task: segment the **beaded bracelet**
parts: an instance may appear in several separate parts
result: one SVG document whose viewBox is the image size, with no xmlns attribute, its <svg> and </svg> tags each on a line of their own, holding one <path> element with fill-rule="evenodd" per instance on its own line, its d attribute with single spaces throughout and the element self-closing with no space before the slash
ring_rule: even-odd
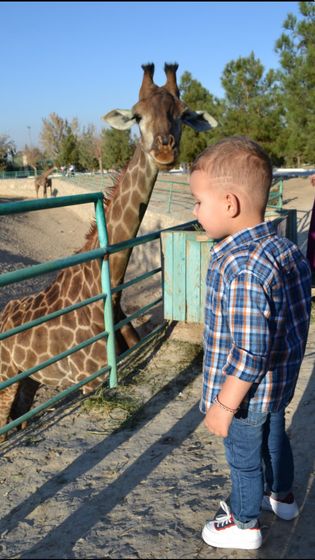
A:
<svg viewBox="0 0 315 560">
<path fill-rule="evenodd" d="M 218 396 L 216 396 L 213 402 L 217 404 L 218 406 L 222 408 L 226 411 L 231 413 L 234 414 L 239 410 L 239 407 L 235 409 L 230 408 L 225 405 L 224 405 L 219 401 Z"/>
</svg>

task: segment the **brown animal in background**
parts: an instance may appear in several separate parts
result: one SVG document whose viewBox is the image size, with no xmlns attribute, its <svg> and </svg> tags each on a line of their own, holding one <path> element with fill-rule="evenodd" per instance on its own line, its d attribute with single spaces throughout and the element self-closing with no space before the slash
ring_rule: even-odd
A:
<svg viewBox="0 0 315 560">
<path fill-rule="evenodd" d="M 50 188 L 50 195 L 52 195 L 52 179 L 48 177 L 53 171 L 55 168 L 55 166 L 53 166 L 35 178 L 34 185 L 35 183 L 35 189 L 37 198 L 38 198 L 38 194 L 41 187 L 43 188 L 43 197 L 47 199 L 47 189 Z"/>
</svg>

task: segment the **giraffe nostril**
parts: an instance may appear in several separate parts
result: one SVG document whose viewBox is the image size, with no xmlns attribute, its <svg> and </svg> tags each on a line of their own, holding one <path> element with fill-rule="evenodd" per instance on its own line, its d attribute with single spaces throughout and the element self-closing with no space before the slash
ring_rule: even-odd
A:
<svg viewBox="0 0 315 560">
<path fill-rule="evenodd" d="M 173 135 L 170 135 L 169 138 L 169 144 L 172 149 L 175 145 L 175 139 Z"/>
<path fill-rule="evenodd" d="M 157 138 L 157 139 L 160 144 L 160 145 L 170 147 L 168 148 L 173 148 L 175 144 L 175 140 L 173 135 L 159 135 Z"/>
</svg>

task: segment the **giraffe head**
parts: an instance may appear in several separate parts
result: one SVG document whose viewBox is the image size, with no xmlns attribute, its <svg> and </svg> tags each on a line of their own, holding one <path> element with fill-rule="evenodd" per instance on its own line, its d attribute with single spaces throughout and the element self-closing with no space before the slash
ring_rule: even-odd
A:
<svg viewBox="0 0 315 560">
<path fill-rule="evenodd" d="M 143 65 L 143 78 L 139 93 L 139 101 L 129 110 L 116 109 L 106 114 L 103 119 L 114 128 L 121 130 L 129 129 L 133 124 L 138 124 L 140 131 L 140 141 L 143 149 L 152 159 L 157 168 L 161 170 L 171 169 L 175 165 L 178 154 L 182 128 L 182 124 L 186 124 L 198 132 L 207 130 L 217 126 L 216 120 L 205 111 L 192 111 L 180 98 L 176 78 L 177 64 L 165 64 L 164 68 L 166 75 L 166 83 L 160 87 L 153 82 L 154 64 Z"/>
</svg>

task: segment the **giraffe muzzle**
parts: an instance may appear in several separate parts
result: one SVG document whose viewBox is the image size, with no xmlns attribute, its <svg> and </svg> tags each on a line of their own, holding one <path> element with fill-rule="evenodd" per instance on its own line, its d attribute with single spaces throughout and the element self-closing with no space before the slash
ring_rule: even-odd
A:
<svg viewBox="0 0 315 560">
<path fill-rule="evenodd" d="M 174 135 L 160 135 L 156 137 L 156 139 L 153 148 L 150 153 L 153 158 L 158 166 L 164 166 L 161 168 L 169 168 L 173 166 L 176 160 L 177 154 L 177 150 Z"/>
</svg>

